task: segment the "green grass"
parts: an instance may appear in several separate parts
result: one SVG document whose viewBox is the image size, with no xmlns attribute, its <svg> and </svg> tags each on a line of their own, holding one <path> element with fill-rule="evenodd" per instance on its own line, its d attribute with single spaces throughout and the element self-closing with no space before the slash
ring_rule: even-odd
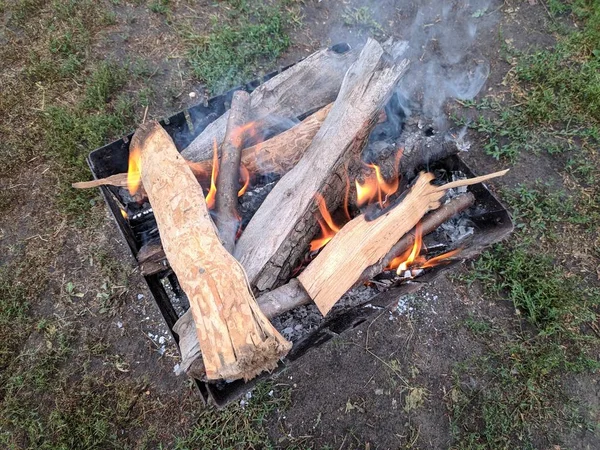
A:
<svg viewBox="0 0 600 450">
<path fill-rule="evenodd" d="M 600 63 L 597 51 L 600 47 L 600 3 L 592 1 L 550 2 L 548 7 L 554 14 L 573 15 L 581 21 L 578 29 L 561 35 L 554 49 L 520 53 L 507 49 L 514 67 L 508 78 L 512 95 L 504 100 L 489 97 L 465 105 L 475 108 L 479 116 L 471 124 L 485 139 L 485 151 L 493 157 L 518 164 L 521 152 L 546 153 L 563 164 L 565 186 L 539 182 L 503 189 L 502 195 L 512 211 L 518 229 L 510 241 L 485 252 L 463 279 L 471 286 L 474 282 L 483 289 L 486 298 L 509 302 L 515 310 L 512 326 L 500 328 L 486 317 L 466 320 L 465 326 L 487 350 L 483 355 L 455 365 L 454 385 L 448 399 L 455 449 L 476 449 L 547 448 L 560 443 L 566 435 L 580 429 L 598 431 L 586 405 L 568 396 L 563 388 L 565 376 L 599 372 L 600 364 L 597 355 L 600 342 L 596 325 L 600 308 L 600 289 L 594 274 L 599 254 L 597 248 L 600 213 L 600 193 L 596 181 L 600 175 L 597 150 L 600 137 Z"/>
<path fill-rule="evenodd" d="M 490 96 L 478 101 L 466 102 L 465 105 L 474 107 L 482 113 L 469 125 L 486 136 L 485 152 L 496 158 L 516 161 L 522 151 L 545 151 L 552 153 L 573 151 L 585 153 L 596 147 L 600 141 L 600 6 L 597 1 L 566 3 L 554 1 L 554 10 L 561 4 L 565 10 L 577 11 L 577 15 L 586 21 L 580 30 L 559 36 L 557 45 L 553 48 L 524 53 L 505 46 L 504 51 L 510 63 L 517 62 L 507 78 L 511 88 L 510 106 Z M 589 177 L 589 168 L 587 175 L 583 167 L 583 175 Z"/>
<path fill-rule="evenodd" d="M 230 8 L 224 8 L 221 16 L 212 18 L 211 31 L 204 35 L 198 35 L 191 25 L 181 26 L 181 34 L 188 46 L 187 57 L 196 77 L 205 83 L 211 93 L 221 92 L 253 77 L 264 67 L 269 67 L 291 43 L 286 30 L 292 25 L 292 17 L 285 7 L 286 1 L 280 5 L 268 2 L 249 2 L 239 1 L 229 1 Z"/>
<path fill-rule="evenodd" d="M 176 441 L 175 450 L 190 450 L 202 448 L 216 448 L 224 450 L 244 448 L 272 448 L 266 429 L 266 417 L 275 411 L 284 409 L 290 400 L 289 396 L 290 392 L 288 388 L 275 386 L 271 383 L 260 383 L 252 392 L 252 396 L 245 406 L 234 404 L 218 412 L 211 408 L 205 410 L 199 413 L 196 423 L 190 433 L 185 437 Z"/>
<path fill-rule="evenodd" d="M 385 33 L 383 28 L 373 17 L 371 9 L 366 6 L 362 7 L 347 7 L 342 14 L 342 18 L 346 26 L 356 28 L 360 31 L 365 31 L 375 37 L 380 39 L 384 37 Z"/>
</svg>

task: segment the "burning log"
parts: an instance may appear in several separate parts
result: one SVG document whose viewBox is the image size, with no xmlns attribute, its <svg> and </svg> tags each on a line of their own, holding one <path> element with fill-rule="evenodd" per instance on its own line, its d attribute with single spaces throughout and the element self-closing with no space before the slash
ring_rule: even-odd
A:
<svg viewBox="0 0 600 450">
<path fill-rule="evenodd" d="M 224 247 L 232 255 L 235 245 L 235 240 L 239 224 L 238 201 L 240 166 L 243 137 L 242 126 L 247 122 L 250 96 L 246 91 L 236 91 L 233 95 L 225 137 L 221 149 L 221 158 L 217 180 L 217 190 L 215 199 L 216 209 L 215 222 Z"/>
<path fill-rule="evenodd" d="M 242 150 L 241 163 L 251 174 L 267 174 L 272 173 L 283 175 L 293 168 L 304 154 L 329 113 L 332 104 L 329 104 L 311 115 L 291 128 L 265 141 Z M 127 173 L 120 173 L 105 178 L 82 182 L 73 183 L 72 187 L 82 189 L 98 187 L 108 185 L 120 187 L 127 187 Z M 212 158 L 199 162 L 189 163 L 191 169 L 197 177 L 207 177 L 212 171 L 213 162 Z"/>
<path fill-rule="evenodd" d="M 299 276 L 298 279 L 316 304 L 323 315 L 327 314 L 335 303 L 359 280 L 365 268 L 378 264 L 390 251 L 390 243 L 397 242 L 418 223 L 427 212 L 440 207 L 440 200 L 447 189 L 479 183 L 506 174 L 507 170 L 479 177 L 452 182 L 442 186 L 435 186 L 430 183 L 435 177 L 430 173 L 421 173 L 399 204 L 391 208 L 375 219 L 370 221 L 362 214 L 346 224 Z"/>
<path fill-rule="evenodd" d="M 339 203 L 344 187 L 343 178 L 338 173 L 347 161 L 359 154 L 365 144 L 371 130 L 379 118 L 380 112 L 398 81 L 407 69 L 408 61 L 390 55 L 375 40 L 368 40 L 356 63 L 352 65 L 343 81 L 340 92 L 328 116 L 303 157 L 294 168 L 279 181 L 251 220 L 238 242 L 234 254 L 246 270 L 251 284 L 260 290 L 268 290 L 283 282 L 306 249 L 316 222 L 313 198 L 319 192 L 331 204 Z M 406 47 L 404 43 L 394 45 L 390 43 L 387 48 L 398 57 Z"/>
<path fill-rule="evenodd" d="M 250 120 L 257 121 L 272 115 L 288 118 L 295 118 L 316 110 L 334 101 L 339 91 L 348 68 L 355 62 L 358 55 L 354 50 L 340 53 L 330 49 L 324 49 L 315 53 L 269 80 L 253 91 L 251 95 L 251 115 Z M 210 124 L 206 128 L 182 153 L 185 159 L 193 161 L 201 161 L 209 159 L 212 153 L 212 144 L 214 140 L 221 142 L 224 136 L 229 113 L 227 112 Z"/>
<path fill-rule="evenodd" d="M 142 181 L 147 191 L 160 232 L 163 246 L 172 268 L 189 299 L 197 336 L 202 352 L 208 379 L 250 379 L 263 371 L 275 368 L 279 359 L 287 354 L 291 346 L 272 326 L 259 308 L 247 284 L 247 279 L 242 267 L 222 246 L 207 209 L 203 193 L 192 172 L 176 149 L 172 140 L 157 122 L 149 122 L 140 127 L 131 141 L 131 149 L 141 151 Z"/>
<path fill-rule="evenodd" d="M 473 205 L 475 201 L 474 195 L 470 192 L 460 195 L 454 198 L 438 209 L 424 216 L 421 222 L 423 236 L 427 235 L 435 230 L 446 221 Z M 383 271 L 397 255 L 400 255 L 413 245 L 415 238 L 415 230 L 404 235 L 378 263 L 371 266 L 365 270 L 363 272 L 355 286 L 367 280 L 371 279 Z"/>
</svg>

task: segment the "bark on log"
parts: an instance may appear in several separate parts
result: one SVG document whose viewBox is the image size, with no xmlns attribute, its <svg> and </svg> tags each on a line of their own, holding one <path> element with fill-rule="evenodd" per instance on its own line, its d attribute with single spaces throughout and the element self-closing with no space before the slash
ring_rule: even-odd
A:
<svg viewBox="0 0 600 450">
<path fill-rule="evenodd" d="M 357 51 L 348 51 L 341 54 L 329 49 L 325 49 L 316 52 L 258 87 L 251 93 L 251 120 L 256 121 L 271 115 L 275 115 L 286 118 L 296 118 L 302 115 L 321 108 L 334 101 L 340 89 L 345 73 L 358 56 Z M 223 141 L 228 115 L 227 111 L 225 114 L 210 124 L 206 128 L 182 153 L 186 160 L 199 161 L 209 159 L 212 153 L 212 144 L 215 139 L 219 142 Z"/>
<path fill-rule="evenodd" d="M 233 95 L 227 127 L 221 150 L 221 157 L 217 179 L 217 189 L 215 199 L 215 222 L 224 247 L 232 255 L 235 247 L 235 239 L 239 225 L 238 198 L 241 154 L 244 135 L 241 128 L 248 120 L 250 94 L 244 91 L 236 91 Z"/>
<path fill-rule="evenodd" d="M 372 128 L 378 119 L 380 111 L 408 66 L 408 61 L 392 58 L 375 40 L 369 40 L 363 49 L 358 60 L 348 71 L 341 87 L 340 93 L 328 116 L 303 157 L 293 169 L 278 182 L 247 226 L 236 246 L 235 255 L 245 268 L 251 284 L 259 290 L 267 290 L 286 281 L 296 263 L 304 252 L 317 224 L 314 214 L 316 210 L 314 195 L 321 193 L 330 207 L 334 209 L 339 203 L 345 184 L 337 173 L 342 170 L 346 161 L 360 154 Z M 397 45 L 391 49 L 396 54 L 400 53 Z"/>
<path fill-rule="evenodd" d="M 436 209 L 440 206 L 439 202 L 447 189 L 479 183 L 506 174 L 507 170 L 478 177 L 453 182 L 440 186 L 435 186 L 430 184 L 434 177 L 431 173 L 421 173 L 400 203 L 372 221 L 367 221 L 364 215 L 356 217 L 343 227 L 299 276 L 298 279 L 323 314 L 326 315 L 332 307 L 360 278 L 365 269 L 379 262 L 390 250 L 391 246 L 415 226 L 428 211 Z"/>
<path fill-rule="evenodd" d="M 208 379 L 250 379 L 262 372 L 276 367 L 279 359 L 287 354 L 291 346 L 273 327 L 261 311 L 249 289 L 243 269 L 221 244 L 207 209 L 203 193 L 192 172 L 178 152 L 171 138 L 157 122 L 150 122 L 140 126 L 130 145 L 141 150 L 141 176 L 156 218 L 164 250 L 169 262 L 189 299 Z"/>
</svg>

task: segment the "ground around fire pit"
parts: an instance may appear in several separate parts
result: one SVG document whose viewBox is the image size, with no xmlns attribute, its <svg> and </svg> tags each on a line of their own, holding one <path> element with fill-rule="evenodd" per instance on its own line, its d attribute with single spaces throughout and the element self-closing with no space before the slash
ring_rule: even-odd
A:
<svg viewBox="0 0 600 450">
<path fill-rule="evenodd" d="M 166 328 L 98 192 L 72 191 L 69 183 L 90 178 L 84 157 L 93 149 L 131 130 L 144 118 L 164 118 L 236 83 L 292 62 L 322 46 L 344 41 L 357 45 L 368 36 L 409 38 L 436 25 L 436 21 L 411 28 L 420 2 L 312 1 L 283 0 L 278 2 L 141 0 L 127 1 L 0 0 L 0 113 L 0 414 L 0 447 L 13 449 L 198 448 L 284 448 L 347 449 L 428 448 L 485 449 L 489 448 L 600 449 L 599 338 L 598 305 L 600 301 L 600 155 L 600 6 L 597 1 L 574 0 L 478 1 L 467 5 L 477 37 L 476 58 L 490 62 L 490 77 L 474 102 L 450 102 L 444 110 L 453 121 L 467 124 L 472 145 L 466 160 L 480 173 L 511 167 L 511 173 L 493 186 L 513 213 L 518 226 L 511 240 L 486 252 L 478 260 L 399 302 L 394 311 L 380 311 L 369 321 L 313 352 L 269 383 L 263 383 L 241 401 L 221 410 L 203 407 L 189 382 L 173 373 L 179 358 Z"/>
</svg>

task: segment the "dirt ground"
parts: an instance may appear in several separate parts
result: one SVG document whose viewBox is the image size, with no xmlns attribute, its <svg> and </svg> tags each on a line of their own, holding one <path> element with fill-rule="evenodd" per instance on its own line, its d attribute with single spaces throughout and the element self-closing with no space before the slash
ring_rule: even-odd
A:
<svg viewBox="0 0 600 450">
<path fill-rule="evenodd" d="M 198 432 L 198 418 L 207 413 L 189 381 L 174 374 L 179 355 L 154 302 L 99 194 L 88 199 L 83 224 L 60 212 L 55 199 L 57 187 L 69 174 L 59 173 L 47 157 L 33 153 L 22 166 L 0 176 L 0 267 L 11 268 L 10 285 L 3 294 L 4 299 L 15 286 L 23 289 L 30 308 L 23 323 L 33 331 L 21 334 L 9 352 L 22 356 L 1 367 L 0 385 L 15 383 L 13 374 L 22 373 L 26 386 L 39 382 L 36 362 L 29 357 L 41 348 L 52 352 L 54 367 L 44 374 L 43 393 L 23 394 L 23 405 L 46 404 L 34 418 L 15 408 L 5 415 L 12 421 L 0 422 L 0 435 L 10 448 L 200 448 L 199 441 L 179 442 Z M 276 392 L 286 392 L 287 401 L 268 412 L 263 426 L 268 436 L 257 443 L 239 443 L 238 448 L 263 448 L 266 441 L 279 448 L 384 449 L 409 448 L 509 448 L 503 443 L 474 446 L 456 441 L 457 427 L 479 429 L 481 424 L 456 422 L 452 417 L 458 386 L 469 392 L 485 392 L 489 380 L 459 377 L 456 366 L 486 355 L 496 337 L 493 333 L 485 338 L 474 336 L 470 325 L 476 321 L 489 323 L 492 330 L 521 330 L 528 325 L 519 320 L 511 302 L 493 297 L 477 283 L 470 284 L 445 276 L 415 294 L 401 311 L 385 311 L 355 329 L 314 350 L 273 380 Z M 138 58 L 151 63 L 151 74 L 125 89 L 147 89 L 148 105 L 135 104 L 134 119 L 165 117 L 195 103 L 207 92 L 188 65 L 182 35 L 174 31 L 173 22 L 191 19 L 199 32 L 208 28 L 210 14 L 220 7 L 212 2 L 162 2 L 172 11 L 167 15 L 153 13 L 147 3 L 112 1 L 115 20 L 93 35 L 90 51 L 96 60 L 115 58 L 122 61 Z M 321 47 L 342 41 L 358 46 L 370 33 L 410 40 L 411 25 L 419 8 L 427 8 L 428 2 L 389 1 L 375 2 L 317 0 L 292 3 L 301 15 L 301 23 L 290 31 L 291 44 L 277 62 L 280 66 L 291 63 Z M 501 95 L 510 89 L 505 79 L 513 66 L 501 55 L 506 41 L 520 51 L 554 46 L 556 37 L 548 29 L 548 8 L 541 0 L 481 2 L 478 26 L 474 55 L 490 63 L 490 74 L 481 95 Z M 561 184 L 565 179 L 556 156 L 545 154 L 524 154 L 504 180 L 492 184 L 496 192 L 538 179 Z M 593 426 L 579 424 L 555 428 L 552 433 L 533 435 L 533 449 L 600 449 L 600 437 Z M 102 409 L 89 395 L 117 410 L 116 416 L 76 430 L 72 435 L 103 434 L 100 425 L 108 420 L 113 438 L 98 441 L 63 442 L 63 447 L 41 446 L 47 436 L 71 425 L 83 413 L 94 417 Z M 589 423 L 596 424 L 600 418 L 600 390 L 596 374 L 572 374 L 560 380 L 567 397 L 579 400 Z M 469 132 L 474 143 L 465 159 L 479 173 L 505 168 L 507 164 L 483 153 L 483 140 L 474 130 Z M 69 103 L 71 94 L 64 92 L 54 98 L 43 98 L 44 85 L 32 83 L 29 108 L 44 108 L 44 102 Z M 366 22 L 351 27 L 342 12 L 367 5 L 380 29 Z M 27 38 L 9 27 L 0 33 L 0 43 L 9 44 Z M 16 431 L 7 425 L 26 417 L 29 431 Z M 18 67 L 2 67 L 6 80 L 18 72 Z M 60 422 L 44 419 L 47 410 L 62 417 Z M 14 118 L 5 118 L 11 127 L 28 127 Z M 457 271 L 463 275 L 474 269 L 467 264 Z M 592 264 L 600 265 L 597 255 L 592 257 Z M 58 386 L 45 379 L 60 379 Z M 22 275 L 35 272 L 37 279 Z M 228 433 L 227 420 L 221 432 Z"/>
</svg>

